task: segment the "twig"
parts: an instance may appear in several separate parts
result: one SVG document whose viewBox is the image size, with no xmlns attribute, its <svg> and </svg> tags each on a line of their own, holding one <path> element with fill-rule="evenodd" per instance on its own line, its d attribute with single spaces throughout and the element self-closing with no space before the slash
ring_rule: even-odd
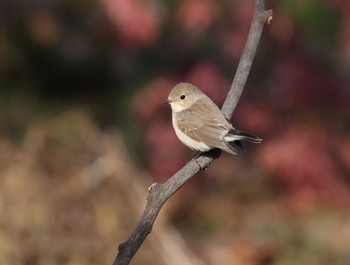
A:
<svg viewBox="0 0 350 265">
<path fill-rule="evenodd" d="M 139 223 L 134 231 L 127 241 L 119 245 L 118 254 L 113 265 L 125 265 L 129 263 L 147 236 L 151 231 L 158 214 L 164 203 L 186 182 L 199 171 L 207 168 L 213 160 L 220 156 L 221 150 L 215 149 L 203 154 L 194 160 L 189 161 L 185 166 L 163 184 L 154 183 L 150 188 L 146 207 Z M 222 108 L 223 114 L 229 119 L 231 118 L 247 80 L 256 52 L 260 39 L 264 24 L 271 21 L 272 15 L 272 10 L 265 10 L 265 0 L 255 0 L 255 8 L 254 15 L 245 47 L 236 72 L 234 79 L 227 97 Z"/>
</svg>

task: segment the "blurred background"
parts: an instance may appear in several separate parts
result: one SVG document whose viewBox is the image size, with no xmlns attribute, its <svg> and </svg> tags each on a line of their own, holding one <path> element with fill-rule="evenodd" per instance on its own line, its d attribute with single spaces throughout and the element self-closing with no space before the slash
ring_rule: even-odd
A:
<svg viewBox="0 0 350 265">
<path fill-rule="evenodd" d="M 253 10 L 253 1 L 233 0 L 180 0 L 166 1 L 116 0 L 86 1 L 13 0 L 0 2 L 0 264 L 59 265 L 111 264 L 117 252 L 117 246 L 130 235 L 140 217 L 146 202 L 147 190 L 153 181 L 164 182 L 195 154 L 180 143 L 172 128 L 170 107 L 161 103 L 175 84 L 182 81 L 190 82 L 199 87 L 221 106 L 230 87 L 250 26 Z M 224 154 L 205 171 L 194 177 L 168 201 L 156 222 L 152 233 L 141 247 L 132 264 L 230 264 L 235 265 L 350 264 L 350 2 L 346 0 L 284 0 L 267 2 L 268 8 L 273 8 L 273 22 L 265 27 L 249 79 L 232 120 L 235 127 L 264 138 L 261 145 L 247 145 L 247 152 L 234 156 Z"/>
</svg>

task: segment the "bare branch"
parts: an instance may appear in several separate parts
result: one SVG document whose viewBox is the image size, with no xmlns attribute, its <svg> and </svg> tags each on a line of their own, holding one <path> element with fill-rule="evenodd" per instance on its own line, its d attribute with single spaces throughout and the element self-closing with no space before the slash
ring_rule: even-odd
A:
<svg viewBox="0 0 350 265">
<path fill-rule="evenodd" d="M 265 6 L 264 1 L 260 0 L 255 0 L 255 8 L 253 20 L 251 25 L 246 44 L 244 49 L 233 81 L 229 92 L 221 110 L 227 119 L 231 118 L 236 107 L 245 85 L 252 65 L 261 36 L 264 24 L 268 22 L 272 19 L 272 10 L 265 10 L 264 7 Z"/>
<path fill-rule="evenodd" d="M 186 182 L 199 171 L 207 168 L 213 160 L 220 156 L 221 150 L 215 149 L 203 154 L 194 160 L 189 161 L 185 166 L 163 184 L 154 183 L 150 188 L 146 207 L 139 223 L 134 231 L 127 241 L 119 245 L 118 254 L 113 265 L 124 265 L 128 264 L 152 229 L 154 223 L 160 210 L 165 202 Z M 272 15 L 272 10 L 265 10 L 265 0 L 255 0 L 255 8 L 254 15 L 245 47 L 236 72 L 234 79 L 227 97 L 222 108 L 222 112 L 228 119 L 231 118 L 247 80 L 256 52 L 260 39 L 264 24 L 271 21 Z"/>
</svg>

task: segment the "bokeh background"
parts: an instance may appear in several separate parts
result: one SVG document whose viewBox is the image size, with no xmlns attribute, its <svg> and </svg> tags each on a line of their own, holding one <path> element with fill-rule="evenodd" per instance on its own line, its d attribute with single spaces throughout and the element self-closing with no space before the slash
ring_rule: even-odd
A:
<svg viewBox="0 0 350 265">
<path fill-rule="evenodd" d="M 148 187 L 153 181 L 163 182 L 183 166 L 194 154 L 180 143 L 172 129 L 169 106 L 160 104 L 177 82 L 186 81 L 197 85 L 221 106 L 231 84 L 246 38 L 252 18 L 253 1 L 233 0 L 182 0 L 164 1 L 119 0 L 83 1 L 14 0 L 0 2 L 0 264 L 52 265 L 61 264 L 111 264 L 117 252 L 117 246 L 131 234 L 145 205 Z M 275 11 L 272 23 L 266 26 L 248 82 L 232 120 L 235 126 L 265 139 L 260 145 L 247 145 L 247 152 L 234 156 L 224 154 L 204 172 L 196 176 L 171 198 L 156 221 L 153 231 L 133 260 L 133 264 L 236 264 L 241 265 L 350 264 L 350 2 L 345 0 L 282 0 L 266 2 Z"/>
</svg>

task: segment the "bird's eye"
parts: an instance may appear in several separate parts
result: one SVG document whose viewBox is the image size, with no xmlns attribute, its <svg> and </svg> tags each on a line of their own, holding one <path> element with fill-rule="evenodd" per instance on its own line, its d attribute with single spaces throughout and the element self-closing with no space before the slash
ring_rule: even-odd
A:
<svg viewBox="0 0 350 265">
<path fill-rule="evenodd" d="M 187 97 L 185 95 L 181 95 L 180 98 L 182 100 L 183 100 Z"/>
</svg>

